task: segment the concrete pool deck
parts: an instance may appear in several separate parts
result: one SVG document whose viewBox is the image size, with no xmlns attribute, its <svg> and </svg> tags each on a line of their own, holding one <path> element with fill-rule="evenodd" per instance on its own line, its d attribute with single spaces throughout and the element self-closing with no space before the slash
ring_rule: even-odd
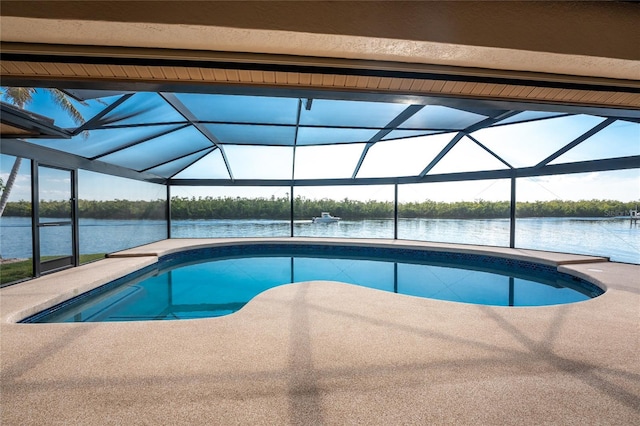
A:
<svg viewBox="0 0 640 426">
<path fill-rule="evenodd" d="M 580 303 L 532 308 L 515 308 L 473 305 L 405 296 L 334 282 L 313 282 L 281 286 L 262 293 L 235 314 L 211 319 L 148 322 L 49 324 L 15 324 L 21 319 L 56 303 L 156 261 L 157 256 L 190 247 L 239 242 L 307 242 L 319 239 L 270 239 L 167 240 L 121 252 L 100 261 L 0 289 L 1 419 L 3 425 L 54 424 L 432 424 L 640 424 L 640 266 L 610 262 L 602 258 L 525 250 L 386 240 L 365 240 L 367 244 L 420 247 L 430 250 L 454 250 L 535 260 L 588 279 L 608 290 L 602 296 Z M 359 240 L 319 240 L 346 244 Z"/>
</svg>

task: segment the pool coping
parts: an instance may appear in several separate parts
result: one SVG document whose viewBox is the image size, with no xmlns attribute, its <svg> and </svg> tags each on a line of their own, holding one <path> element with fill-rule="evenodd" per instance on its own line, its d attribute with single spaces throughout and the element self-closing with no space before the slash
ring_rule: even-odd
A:
<svg viewBox="0 0 640 426">
<path fill-rule="evenodd" d="M 334 238 L 300 237 L 276 238 L 266 237 L 262 238 L 232 238 L 202 239 L 174 238 L 160 241 L 146 245 L 109 254 L 108 258 L 119 258 L 153 256 L 159 257 L 190 249 L 197 249 L 218 246 L 245 245 L 253 245 L 273 243 L 284 244 L 309 244 L 351 246 L 365 245 L 369 247 L 392 248 L 407 248 L 427 251 L 475 254 L 500 257 L 517 260 L 528 261 L 555 267 L 561 265 L 609 261 L 609 257 L 584 255 L 525 249 L 514 249 L 502 247 L 425 242 L 410 240 L 374 239 L 346 239 Z"/>
<path fill-rule="evenodd" d="M 231 246 L 246 246 L 266 244 L 293 245 L 299 244 L 312 245 L 359 246 L 365 245 L 374 248 L 392 248 L 483 255 L 536 263 L 556 268 L 561 272 L 576 276 L 597 285 L 605 291 L 618 286 L 617 282 L 608 279 L 600 272 L 610 269 L 616 265 L 628 265 L 609 261 L 606 257 L 581 255 L 524 249 L 442 243 L 430 243 L 408 240 L 384 240 L 299 237 L 288 238 L 264 238 L 177 239 L 168 239 L 121 251 L 108 254 L 106 259 L 62 271 L 4 288 L 0 290 L 0 323 L 15 323 L 79 295 L 143 268 L 157 263 L 161 257 L 189 250 Z M 601 265 L 591 269 L 584 265 Z"/>
</svg>

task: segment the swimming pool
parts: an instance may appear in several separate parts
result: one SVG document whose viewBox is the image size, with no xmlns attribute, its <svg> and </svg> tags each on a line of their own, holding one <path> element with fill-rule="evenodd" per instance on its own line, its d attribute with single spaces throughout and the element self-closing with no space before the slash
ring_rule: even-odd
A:
<svg viewBox="0 0 640 426">
<path fill-rule="evenodd" d="M 337 281 L 405 295 L 467 303 L 501 306 L 541 306 L 584 301 L 602 294 L 602 289 L 582 279 L 558 272 L 556 268 L 531 262 L 477 254 L 427 251 L 418 249 L 308 244 L 269 244 L 219 246 L 189 250 L 160 257 L 158 264 L 140 270 L 32 316 L 22 321 L 30 323 L 163 320 L 190 319 L 228 315 L 239 310 L 255 296 L 271 288 L 285 284 L 309 281 Z"/>
</svg>

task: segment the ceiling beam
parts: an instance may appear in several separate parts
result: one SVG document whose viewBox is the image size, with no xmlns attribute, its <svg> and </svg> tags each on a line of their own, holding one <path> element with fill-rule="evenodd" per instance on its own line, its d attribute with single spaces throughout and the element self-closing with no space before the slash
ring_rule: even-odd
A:
<svg viewBox="0 0 640 426">
<path fill-rule="evenodd" d="M 419 177 L 423 178 L 451 149 L 465 136 L 465 132 L 458 132 L 450 141 L 422 171 L 419 175 Z"/>
<path fill-rule="evenodd" d="M 188 124 L 184 124 L 173 128 L 167 129 L 159 133 L 154 134 L 143 137 L 143 138 L 132 141 L 120 146 L 115 147 L 107 151 L 106 151 L 87 159 L 92 160 L 96 160 L 135 146 L 155 139 L 159 137 L 164 136 L 183 129 L 189 126 Z"/>
<path fill-rule="evenodd" d="M 613 171 L 640 168 L 640 156 L 630 156 L 617 158 L 552 165 L 548 165 L 541 168 L 531 167 L 516 169 L 509 169 L 441 174 L 434 175 L 384 178 L 367 178 L 317 179 L 295 180 L 284 179 L 280 180 L 272 179 L 265 180 L 245 179 L 238 179 L 234 181 L 222 179 L 170 179 L 167 184 L 175 186 L 300 186 L 332 186 L 408 184 L 438 182 L 451 182 L 502 179 L 519 178 L 593 172 Z"/>
<path fill-rule="evenodd" d="M 494 117 L 489 117 L 469 126 L 457 134 L 425 168 L 418 176 L 423 177 L 433 169 L 437 164 L 464 136 L 485 128 L 490 126 L 495 123 L 513 116 L 519 113 L 519 111 L 505 111 Z M 491 153 L 504 163 L 506 163 L 490 151 L 489 152 Z"/>
<path fill-rule="evenodd" d="M 65 168 L 74 169 L 80 169 L 131 179 L 154 183 L 165 184 L 167 179 L 157 175 L 147 172 L 143 173 L 127 168 L 107 163 L 97 160 L 92 160 L 72 154 L 27 142 L 19 139 L 3 139 L 0 140 L 3 155 L 10 155 L 35 160 L 43 164 Z"/>
<path fill-rule="evenodd" d="M 175 158 L 170 158 L 172 159 L 165 161 L 160 162 L 162 163 L 158 163 L 139 171 L 145 172 L 153 169 L 179 160 L 190 156 L 199 153 L 203 154 L 197 158 L 194 162 L 188 165 L 180 170 L 183 170 L 188 167 L 216 149 L 216 147 L 206 147 L 187 153 Z"/>
<path fill-rule="evenodd" d="M 365 146 L 352 175 L 352 179 L 355 179 L 369 150 L 373 145 L 381 140 L 392 131 L 396 129 L 401 124 L 422 109 L 425 105 L 410 105 L 399 114 L 369 140 Z"/>
<path fill-rule="evenodd" d="M 467 134 L 466 136 L 472 141 L 475 143 L 499 161 L 507 166 L 508 168 L 513 169 L 514 167 L 501 157 L 498 155 L 493 151 L 480 142 L 471 135 Z"/>
<path fill-rule="evenodd" d="M 134 95 L 131 93 L 122 96 L 112 103 L 106 107 L 101 111 L 93 117 L 74 130 L 73 134 L 77 135 L 84 131 L 102 127 L 101 119 L 124 102 Z"/>
<path fill-rule="evenodd" d="M 560 149 L 534 166 L 534 168 L 539 168 L 544 166 L 562 155 L 568 151 L 594 135 L 615 122 L 617 120 L 609 118 L 605 120 L 580 136 L 575 139 Z"/>
<path fill-rule="evenodd" d="M 159 93 L 160 96 L 179 113 L 216 147 L 220 150 L 226 168 L 231 179 L 233 180 L 234 178 L 231 167 L 225 152 L 224 148 L 220 143 L 220 142 L 203 124 L 199 123 L 196 116 L 179 100 L 175 94 L 171 93 Z"/>
<path fill-rule="evenodd" d="M 32 113 L 4 102 L 0 102 L 0 122 L 7 126 L 8 131 L 18 129 L 27 132 L 27 136 L 23 133 L 16 135 L 3 134 L 2 137 L 9 137 L 14 136 L 18 137 L 41 138 L 50 138 L 69 139 L 73 134 L 67 130 L 54 125 L 54 120 L 38 114 Z"/>
<path fill-rule="evenodd" d="M 298 105 L 296 117 L 295 131 L 293 143 L 292 164 L 292 169 L 291 180 L 295 179 L 296 152 L 297 143 L 300 124 L 301 113 L 303 104 L 302 99 L 298 99 Z M 305 106 L 305 110 L 310 110 L 312 105 L 312 99 L 307 99 Z"/>
</svg>

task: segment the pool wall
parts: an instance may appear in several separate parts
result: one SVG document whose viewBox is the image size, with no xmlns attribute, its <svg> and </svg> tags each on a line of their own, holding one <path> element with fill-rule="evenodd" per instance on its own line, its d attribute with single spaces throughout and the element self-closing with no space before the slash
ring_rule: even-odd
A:
<svg viewBox="0 0 640 426">
<path fill-rule="evenodd" d="M 108 289 L 116 286 L 108 283 L 120 282 L 133 276 L 158 270 L 181 262 L 197 253 L 205 256 L 210 253 L 225 254 L 229 256 L 264 250 L 270 247 L 303 247 L 314 252 L 331 250 L 337 247 L 358 252 L 363 247 L 378 253 L 401 253 L 406 255 L 439 258 L 443 261 L 456 259 L 474 263 L 480 270 L 484 262 L 510 267 L 516 266 L 531 269 L 541 273 L 558 271 L 578 278 L 588 286 L 594 286 L 606 292 L 608 286 L 600 280 L 597 273 L 577 273 L 568 266 L 593 263 L 608 262 L 608 258 L 540 251 L 438 243 L 428 243 L 398 240 L 336 239 L 308 238 L 239 238 L 235 239 L 169 239 L 111 254 L 106 259 L 2 289 L 3 302 L 8 298 L 14 288 L 33 288 L 39 296 L 32 302 L 24 301 L 15 309 L 3 309 L 1 316 L 3 322 L 17 323 L 49 309 L 65 306 L 75 297 L 84 297 L 87 292 L 100 292 L 106 290 L 102 286 L 109 284 Z"/>
<path fill-rule="evenodd" d="M 562 286 L 571 288 L 591 298 L 599 296 L 604 292 L 601 288 L 584 279 L 560 272 L 556 267 L 528 261 L 473 253 L 424 250 L 413 248 L 389 247 L 372 247 L 365 245 L 312 244 L 306 243 L 286 244 L 278 243 L 242 244 L 203 247 L 170 253 L 159 257 L 157 262 L 72 298 L 20 321 L 24 323 L 32 323 L 49 322 L 49 318 L 69 308 L 106 293 L 128 282 L 141 280 L 176 268 L 208 261 L 251 257 L 294 256 L 303 257 L 328 257 L 358 259 L 421 264 L 425 261 L 430 265 L 493 273 L 504 273 L 515 278 L 530 279 L 532 273 L 540 283 L 556 287 L 558 279 L 567 281 Z"/>
</svg>

